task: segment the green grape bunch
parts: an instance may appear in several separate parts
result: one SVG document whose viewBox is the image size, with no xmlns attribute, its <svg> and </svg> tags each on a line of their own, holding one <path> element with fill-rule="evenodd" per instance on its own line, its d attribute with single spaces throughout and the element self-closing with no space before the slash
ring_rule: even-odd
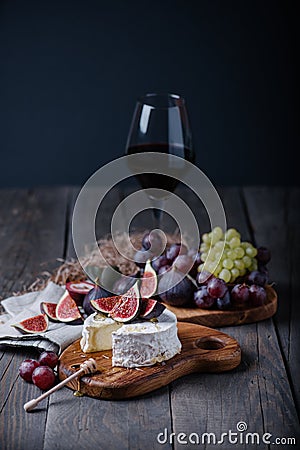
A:
<svg viewBox="0 0 300 450">
<path fill-rule="evenodd" d="M 227 283 L 233 283 L 239 277 L 246 275 L 246 273 L 257 270 L 257 259 L 256 261 L 257 249 L 249 242 L 242 242 L 240 233 L 235 228 L 230 228 L 224 233 L 220 227 L 214 227 L 211 232 L 202 234 L 202 242 L 200 246 L 200 252 L 202 264 L 199 265 L 198 272 L 205 270 L 213 274 Z"/>
</svg>

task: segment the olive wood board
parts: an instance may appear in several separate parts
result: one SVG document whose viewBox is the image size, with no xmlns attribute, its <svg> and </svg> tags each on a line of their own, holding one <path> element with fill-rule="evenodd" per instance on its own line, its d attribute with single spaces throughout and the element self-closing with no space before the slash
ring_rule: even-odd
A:
<svg viewBox="0 0 300 450">
<path fill-rule="evenodd" d="M 83 361 L 91 357 L 96 360 L 98 371 L 91 375 L 84 375 L 79 382 L 75 379 L 68 383 L 68 387 L 85 395 L 101 399 L 124 399 L 143 395 L 166 385 L 180 377 L 196 372 L 221 372 L 231 370 L 238 366 L 241 360 L 241 350 L 238 342 L 227 334 L 200 325 L 185 323 L 178 323 L 178 335 L 182 345 L 182 352 L 164 363 L 158 363 L 153 366 L 134 368 L 112 367 L 112 350 L 89 353 L 83 353 L 80 347 L 80 340 L 76 341 L 64 350 L 60 358 L 59 367 L 59 379 L 63 380 L 75 372 Z"/>
<path fill-rule="evenodd" d="M 172 311 L 177 316 L 177 320 L 181 322 L 187 322 L 194 323 L 210 327 L 218 327 L 239 325 L 261 321 L 271 317 L 277 312 L 277 295 L 274 289 L 269 284 L 266 288 L 267 300 L 262 306 L 237 309 L 223 310 L 214 310 L 186 307 L 178 307 L 166 305 L 168 309 Z"/>
</svg>

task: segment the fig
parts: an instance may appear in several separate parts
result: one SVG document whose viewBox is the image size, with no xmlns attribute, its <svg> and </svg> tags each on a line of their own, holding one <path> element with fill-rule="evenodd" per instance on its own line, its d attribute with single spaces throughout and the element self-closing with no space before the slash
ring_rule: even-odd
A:
<svg viewBox="0 0 300 450">
<path fill-rule="evenodd" d="M 83 282 L 70 282 L 66 284 L 66 289 L 68 290 L 69 294 L 74 301 L 75 301 L 78 306 L 82 305 L 86 294 L 94 287 L 94 284 L 90 282 L 85 281 Z"/>
<path fill-rule="evenodd" d="M 77 306 L 75 302 L 69 294 L 67 290 L 66 291 L 61 298 L 58 303 L 56 309 L 56 314 L 57 318 L 60 322 L 64 322 L 66 323 L 82 321 L 81 315 Z"/>
<path fill-rule="evenodd" d="M 123 275 L 116 281 L 112 289 L 114 294 L 118 295 L 122 295 L 130 289 L 136 282 L 136 277 L 132 275 L 131 277 Z"/>
<path fill-rule="evenodd" d="M 140 296 L 144 298 L 148 298 L 155 294 L 157 286 L 157 278 L 156 273 L 152 267 L 150 261 L 147 261 L 143 275 L 141 279 L 140 290 Z"/>
<path fill-rule="evenodd" d="M 28 334 L 33 334 L 46 332 L 48 328 L 48 319 L 46 315 L 47 314 L 42 314 L 35 316 L 24 320 L 16 324 L 10 325 L 18 329 L 23 333 Z"/>
<path fill-rule="evenodd" d="M 100 298 L 92 300 L 91 301 L 91 305 L 96 311 L 101 312 L 107 314 L 111 313 L 116 306 L 116 305 L 121 303 L 122 301 L 122 296 L 111 296 L 113 297 Z"/>
<path fill-rule="evenodd" d="M 141 308 L 139 316 L 141 318 L 149 320 L 149 319 L 156 318 L 162 314 L 166 307 L 161 303 L 153 299 L 149 299 L 143 298 L 141 300 Z"/>
<path fill-rule="evenodd" d="M 110 292 L 97 285 L 86 294 L 82 305 L 84 310 L 87 315 L 91 315 L 94 311 L 95 313 L 95 308 L 92 306 L 91 301 L 94 300 L 113 296 Z"/>
<path fill-rule="evenodd" d="M 118 267 L 114 266 L 108 266 L 103 269 L 103 270 L 98 284 L 101 286 L 105 286 L 105 290 L 111 291 L 115 282 L 119 279 L 122 275 L 119 270 Z"/>
<path fill-rule="evenodd" d="M 42 302 L 40 305 L 41 312 L 44 314 L 46 314 L 49 319 L 54 322 L 58 322 L 58 320 L 56 314 L 56 310 L 57 304 L 55 303 L 46 302 Z"/>
<path fill-rule="evenodd" d="M 139 296 L 139 292 L 138 287 L 136 282 L 135 285 L 131 288 L 125 294 L 121 296 L 120 300 L 113 309 L 110 313 L 110 317 L 115 320 L 119 322 L 129 322 L 136 318 L 139 314 L 141 301 Z"/>
<path fill-rule="evenodd" d="M 159 282 L 158 290 L 159 290 L 162 301 L 170 305 L 177 306 L 183 306 L 189 304 L 193 298 L 193 294 L 195 290 L 195 286 L 190 279 L 186 277 L 182 278 L 183 274 L 175 268 L 173 268 L 164 274 Z"/>
</svg>

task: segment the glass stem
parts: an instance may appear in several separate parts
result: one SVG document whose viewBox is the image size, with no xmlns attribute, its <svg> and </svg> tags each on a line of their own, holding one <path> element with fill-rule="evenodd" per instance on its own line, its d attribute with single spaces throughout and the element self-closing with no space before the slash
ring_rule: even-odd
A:
<svg viewBox="0 0 300 450">
<path fill-rule="evenodd" d="M 152 211 L 153 219 L 153 223 L 154 229 L 162 229 L 162 220 L 164 205 L 165 201 L 163 200 L 152 199 L 153 207 Z"/>
</svg>

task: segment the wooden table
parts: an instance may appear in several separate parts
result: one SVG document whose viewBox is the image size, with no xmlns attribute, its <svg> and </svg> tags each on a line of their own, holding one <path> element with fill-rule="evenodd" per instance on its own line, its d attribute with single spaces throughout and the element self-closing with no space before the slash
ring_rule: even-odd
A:
<svg viewBox="0 0 300 450">
<path fill-rule="evenodd" d="M 22 381 L 18 375 L 19 364 L 25 357 L 36 356 L 35 352 L 0 349 L 1 409 L 0 436 L 0 450 L 35 449 L 73 449 L 90 450 L 176 448 L 216 448 L 216 445 L 201 444 L 201 433 L 215 433 L 217 438 L 230 430 L 237 432 L 237 422 L 246 422 L 250 432 L 273 434 L 270 439 L 298 437 L 297 445 L 280 444 L 279 448 L 300 448 L 298 415 L 300 400 L 300 358 L 299 354 L 300 320 L 299 294 L 300 244 L 300 211 L 299 207 L 300 189 L 248 187 L 243 189 L 229 188 L 219 190 L 226 210 L 228 224 L 239 229 L 244 239 L 253 240 L 256 244 L 268 246 L 272 250 L 271 276 L 279 296 L 279 310 L 274 318 L 259 323 L 221 329 L 240 341 L 243 354 L 241 365 L 233 372 L 221 374 L 196 374 L 182 378 L 166 387 L 146 396 L 128 401 L 101 401 L 86 397 L 76 398 L 70 390 L 65 388 L 55 394 L 31 413 L 24 413 L 23 403 L 40 394 L 39 388 Z M 71 212 L 77 189 L 65 187 L 42 189 L 0 191 L 0 294 L 4 297 L 29 285 L 42 270 L 51 270 L 57 265 L 56 258 L 66 258 L 73 254 L 70 235 Z M 271 448 L 271 444 L 252 445 L 243 443 L 231 445 L 225 440 L 220 448 Z M 107 212 L 120 202 L 120 194 L 114 191 L 106 205 Z M 166 429 L 168 434 L 167 443 L 160 444 L 156 437 Z M 200 445 L 179 442 L 196 438 L 195 433 L 200 436 Z M 101 219 L 105 223 L 105 213 Z"/>
</svg>

